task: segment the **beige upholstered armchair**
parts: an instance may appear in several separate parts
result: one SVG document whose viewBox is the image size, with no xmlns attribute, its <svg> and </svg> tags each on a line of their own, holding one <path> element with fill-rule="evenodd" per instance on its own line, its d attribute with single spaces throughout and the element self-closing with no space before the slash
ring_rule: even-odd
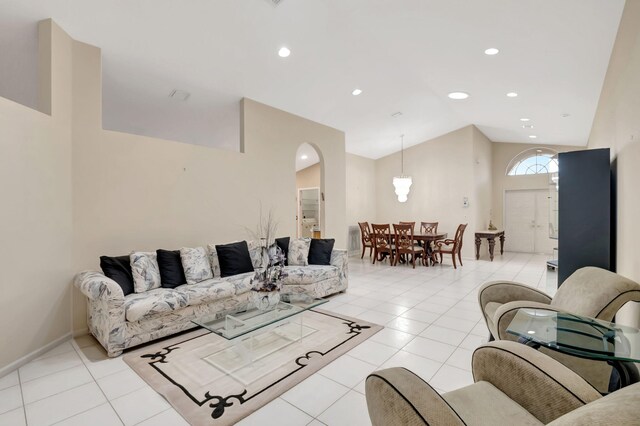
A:
<svg viewBox="0 0 640 426">
<path fill-rule="evenodd" d="M 440 395 L 418 376 L 403 368 L 392 368 L 372 373 L 366 380 L 366 397 L 370 419 L 374 426 L 415 425 L 541 425 L 548 424 L 556 426 L 575 425 L 610 425 L 637 424 L 640 412 L 640 383 L 629 386 L 604 397 L 580 376 L 553 359 L 527 346 L 509 341 L 496 341 L 479 347 L 473 354 L 472 365 L 475 384 Z"/>
<path fill-rule="evenodd" d="M 478 296 L 481 309 L 492 338 L 506 340 L 516 340 L 516 337 L 505 331 L 519 308 L 545 309 L 560 312 L 566 312 L 607 321 L 613 321 L 615 315 L 624 304 L 630 301 L 640 302 L 640 284 L 615 273 L 597 267 L 584 267 L 573 273 L 560 287 L 553 298 L 538 290 L 520 283 L 505 281 L 495 281 L 484 284 L 479 291 Z M 564 355 L 548 350 L 542 350 L 575 371 L 603 392 L 607 392 L 611 369 L 605 362 L 584 360 Z"/>
</svg>

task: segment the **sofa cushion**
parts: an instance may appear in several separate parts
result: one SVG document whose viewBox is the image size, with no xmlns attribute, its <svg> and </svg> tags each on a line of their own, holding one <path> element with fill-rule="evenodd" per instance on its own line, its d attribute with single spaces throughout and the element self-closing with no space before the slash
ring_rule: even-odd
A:
<svg viewBox="0 0 640 426">
<path fill-rule="evenodd" d="M 286 266 L 285 271 L 287 274 L 282 283 L 286 285 L 299 284 L 311 284 L 331 278 L 337 278 L 339 275 L 339 270 L 336 266 L 328 265 L 330 266 L 320 265 L 310 265 L 306 266 Z"/>
<path fill-rule="evenodd" d="M 158 288 L 142 293 L 137 293 L 126 296 L 124 301 L 125 317 L 128 321 L 133 322 L 137 321 L 155 314 L 170 312 L 187 306 L 188 302 L 187 296 L 175 290 L 170 289 Z"/>
<path fill-rule="evenodd" d="M 233 285 L 235 289 L 235 294 L 240 294 L 249 291 L 254 287 L 252 282 L 256 272 L 250 272 L 227 277 L 223 279 Z"/>
<path fill-rule="evenodd" d="M 289 244 L 288 253 L 288 265 L 293 266 L 304 266 L 308 265 L 308 258 L 311 239 L 309 238 L 298 238 L 296 239 L 291 239 Z"/>
<path fill-rule="evenodd" d="M 280 238 L 276 238 L 275 241 L 276 245 L 283 251 L 285 258 L 285 265 L 288 265 L 288 254 L 290 239 L 290 237 L 282 237 Z"/>
<path fill-rule="evenodd" d="M 176 288 L 175 290 L 185 297 L 188 306 L 193 306 L 212 302 L 216 300 L 230 297 L 236 294 L 234 285 L 225 280 L 222 280 L 218 278 L 213 278 L 199 283 L 183 285 Z"/>
<path fill-rule="evenodd" d="M 124 297 L 134 292 L 134 284 L 130 262 L 130 255 L 113 257 L 105 256 L 100 256 L 100 266 L 105 276 L 115 281 L 122 289 Z"/>
<path fill-rule="evenodd" d="M 308 261 L 309 265 L 330 265 L 331 255 L 335 241 L 335 239 L 311 239 L 308 257 Z"/>
<path fill-rule="evenodd" d="M 218 259 L 220 265 L 221 277 L 226 277 L 254 271 L 254 266 L 250 255 L 248 245 L 246 241 L 242 241 L 240 242 L 221 245 L 216 245 L 215 247 Z"/>
<path fill-rule="evenodd" d="M 213 278 L 213 274 L 207 253 L 205 249 L 201 247 L 195 248 L 181 248 L 180 251 L 181 259 L 185 274 L 187 284 L 193 284 Z"/>
<path fill-rule="evenodd" d="M 130 255 L 130 260 L 134 284 L 134 289 L 135 293 L 142 293 L 156 288 L 160 288 L 161 284 L 161 278 L 159 268 L 157 261 L 157 254 L 154 252 L 132 252 Z"/>
<path fill-rule="evenodd" d="M 156 251 L 161 280 L 161 286 L 164 288 L 174 288 L 187 283 L 182 264 L 179 250 L 170 251 L 168 250 L 159 249 Z"/>
</svg>

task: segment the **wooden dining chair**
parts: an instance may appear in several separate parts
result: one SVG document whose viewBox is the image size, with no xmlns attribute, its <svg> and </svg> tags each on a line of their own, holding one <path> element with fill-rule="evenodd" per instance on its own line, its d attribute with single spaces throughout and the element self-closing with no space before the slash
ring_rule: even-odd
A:
<svg viewBox="0 0 640 426">
<path fill-rule="evenodd" d="M 391 228 L 389 224 L 372 224 L 374 253 L 373 263 L 375 264 L 376 260 L 382 261 L 384 256 L 389 255 L 392 266 L 395 253 L 395 246 L 391 242 Z"/>
<path fill-rule="evenodd" d="M 412 232 L 415 233 L 415 226 L 416 222 L 414 221 L 400 221 L 399 224 L 402 225 L 411 225 L 412 229 Z"/>
<path fill-rule="evenodd" d="M 394 264 L 397 265 L 401 255 L 411 255 L 411 260 L 414 270 L 416 257 L 422 258 L 424 264 L 424 248 L 416 244 L 415 243 L 414 238 L 413 225 L 409 224 L 393 224 L 395 238 L 394 241 L 396 250 L 395 251 L 395 259 Z"/>
<path fill-rule="evenodd" d="M 420 230 L 421 234 L 428 234 L 433 233 L 433 234 L 437 233 L 438 226 L 439 222 L 421 222 Z"/>
<path fill-rule="evenodd" d="M 461 252 L 463 240 L 464 232 L 468 224 L 460 224 L 457 229 L 454 239 L 447 239 L 434 242 L 436 246 L 435 251 L 436 254 L 439 254 L 441 265 L 443 258 L 443 254 L 451 254 L 453 263 L 454 269 L 457 269 L 456 262 L 456 255 L 458 258 L 459 262 L 462 267 Z"/>
<path fill-rule="evenodd" d="M 374 246 L 373 242 L 370 228 L 368 222 L 358 222 L 359 227 L 361 232 L 362 252 L 361 259 L 363 258 L 366 248 L 369 248 L 369 256 L 371 257 L 373 250 Z"/>
</svg>

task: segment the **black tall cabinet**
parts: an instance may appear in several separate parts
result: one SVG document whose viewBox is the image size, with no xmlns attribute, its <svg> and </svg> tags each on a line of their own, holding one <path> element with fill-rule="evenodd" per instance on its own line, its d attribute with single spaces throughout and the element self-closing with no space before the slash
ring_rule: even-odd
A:
<svg viewBox="0 0 640 426">
<path fill-rule="evenodd" d="M 612 173 L 609 148 L 559 153 L 559 171 L 558 206 L 559 214 L 558 231 L 558 287 L 577 269 L 586 266 L 595 266 L 610 270 L 615 270 L 614 238 L 615 234 L 613 203 Z"/>
</svg>

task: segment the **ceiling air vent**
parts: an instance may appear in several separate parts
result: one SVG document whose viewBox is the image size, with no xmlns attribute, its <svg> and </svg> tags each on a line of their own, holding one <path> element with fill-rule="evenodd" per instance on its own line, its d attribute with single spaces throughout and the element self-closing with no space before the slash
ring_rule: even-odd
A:
<svg viewBox="0 0 640 426">
<path fill-rule="evenodd" d="M 278 6 L 282 1 L 283 0 L 266 0 L 275 6 Z"/>
<path fill-rule="evenodd" d="M 183 90 L 175 89 L 174 91 L 173 89 L 169 95 L 169 99 L 170 98 L 177 101 L 185 101 L 190 97 L 190 93 Z"/>
</svg>

